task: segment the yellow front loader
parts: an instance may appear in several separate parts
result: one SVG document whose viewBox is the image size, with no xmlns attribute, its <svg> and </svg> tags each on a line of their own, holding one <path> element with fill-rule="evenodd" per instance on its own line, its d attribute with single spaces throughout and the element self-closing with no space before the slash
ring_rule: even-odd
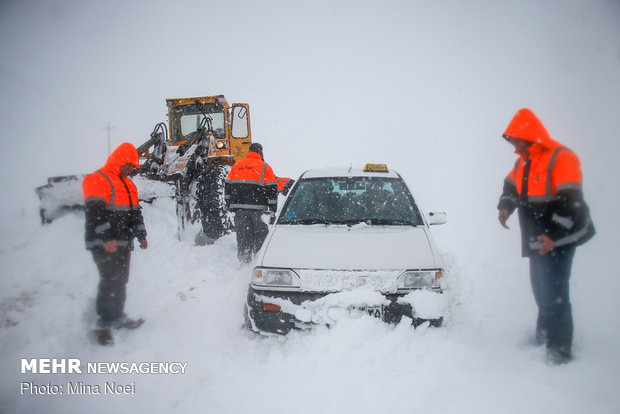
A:
<svg viewBox="0 0 620 414">
<path fill-rule="evenodd" d="M 236 161 L 246 156 L 251 142 L 249 108 L 247 104 L 229 104 L 223 95 L 203 97 L 166 99 L 168 124 L 163 122 L 156 125 L 149 140 L 137 148 L 141 158 L 141 164 L 133 178 L 139 188 L 141 201 L 149 202 L 158 197 L 171 196 L 176 199 L 180 238 L 188 223 L 201 222 L 202 230 L 195 240 L 200 244 L 210 243 L 232 230 L 232 220 L 224 208 L 224 182 L 230 168 Z M 48 178 L 48 184 L 35 189 L 41 201 L 40 211 L 42 223 L 49 223 L 69 211 L 82 209 L 81 182 L 84 175 Z"/>
</svg>

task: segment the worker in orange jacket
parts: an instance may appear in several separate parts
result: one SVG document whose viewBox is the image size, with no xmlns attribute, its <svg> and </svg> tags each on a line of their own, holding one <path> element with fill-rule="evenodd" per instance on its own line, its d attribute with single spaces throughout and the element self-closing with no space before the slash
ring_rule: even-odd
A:
<svg viewBox="0 0 620 414">
<path fill-rule="evenodd" d="M 548 361 L 552 363 L 565 363 L 571 359 L 573 329 L 572 312 L 569 295 L 569 284 L 570 272 L 576 246 L 584 243 L 592 237 L 595 231 L 582 193 L 582 178 L 579 159 L 575 153 L 552 139 L 542 123 L 530 109 L 521 109 L 516 114 L 502 136 L 513 145 L 519 158 L 505 180 L 503 192 L 498 205 L 500 224 L 507 229 L 507 218 L 517 209 L 522 236 L 522 256 L 530 258 L 530 278 L 534 296 L 539 310 L 536 331 L 536 343 L 547 345 Z"/>
<path fill-rule="evenodd" d="M 139 205 L 138 192 L 129 175 L 140 163 L 136 148 L 131 143 L 123 143 L 111 153 L 104 167 L 86 176 L 83 182 L 83 191 L 85 203 L 85 234 L 86 248 L 90 250 L 100 275 L 96 305 L 96 310 L 99 318 L 95 332 L 100 343 L 107 344 L 112 342 L 112 338 L 110 328 L 134 328 L 140 325 L 144 320 L 133 320 L 126 317 L 124 310 L 126 295 L 126 286 L 129 276 L 130 259 L 134 238 L 138 239 L 142 249 L 148 248 L 147 235 Z"/>
<path fill-rule="evenodd" d="M 237 240 L 238 257 L 241 263 L 249 263 L 262 245 L 268 233 L 268 226 L 262 219 L 263 213 L 275 214 L 277 207 L 278 187 L 276 177 L 271 167 L 264 161 L 262 144 L 257 143 L 251 143 L 248 155 L 234 164 L 225 183 L 225 196 L 226 208 L 235 213 L 234 222 Z"/>
</svg>

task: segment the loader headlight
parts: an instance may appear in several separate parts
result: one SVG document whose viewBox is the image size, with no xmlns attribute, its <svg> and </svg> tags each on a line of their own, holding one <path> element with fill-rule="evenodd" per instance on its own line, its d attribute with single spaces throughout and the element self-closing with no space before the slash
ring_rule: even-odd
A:
<svg viewBox="0 0 620 414">
<path fill-rule="evenodd" d="M 215 142 L 215 146 L 217 150 L 221 150 L 226 148 L 226 144 L 225 141 L 221 140 Z"/>
<path fill-rule="evenodd" d="M 441 270 L 425 270 L 423 271 L 407 271 L 400 275 L 397 280 L 397 289 L 401 291 L 406 291 L 416 289 L 438 287 L 439 285 L 439 280 L 443 275 Z"/>
<path fill-rule="evenodd" d="M 292 270 L 288 269 L 266 268 L 257 267 L 253 270 L 252 277 L 252 286 L 258 289 L 281 290 L 287 290 L 298 289 L 300 286 L 300 277 Z"/>
</svg>

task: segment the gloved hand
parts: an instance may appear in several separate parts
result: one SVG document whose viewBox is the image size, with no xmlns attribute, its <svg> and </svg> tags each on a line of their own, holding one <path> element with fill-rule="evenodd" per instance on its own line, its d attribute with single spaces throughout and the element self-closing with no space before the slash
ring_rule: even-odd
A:
<svg viewBox="0 0 620 414">
<path fill-rule="evenodd" d="M 281 192 L 284 196 L 286 196 L 292 187 L 294 185 L 295 181 L 294 179 L 289 179 L 291 180 L 287 181 L 283 188 Z"/>
</svg>

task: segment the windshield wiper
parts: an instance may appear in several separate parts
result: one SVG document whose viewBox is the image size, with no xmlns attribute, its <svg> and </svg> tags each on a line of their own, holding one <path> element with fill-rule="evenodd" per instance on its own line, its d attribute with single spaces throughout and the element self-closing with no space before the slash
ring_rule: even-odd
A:
<svg viewBox="0 0 620 414">
<path fill-rule="evenodd" d="M 322 219 L 298 219 L 294 220 L 288 220 L 279 222 L 278 224 L 299 224 L 303 225 L 320 224 L 331 224 L 332 222 Z"/>
<path fill-rule="evenodd" d="M 363 219 L 351 219 L 349 220 L 336 220 L 331 222 L 331 223 L 336 224 L 344 224 L 350 226 L 355 225 L 360 223 L 364 223 L 367 221 Z"/>
<path fill-rule="evenodd" d="M 417 226 L 418 224 L 411 222 L 412 221 L 393 219 L 368 219 L 367 222 L 372 225 L 400 225 Z"/>
<path fill-rule="evenodd" d="M 277 224 L 308 225 L 316 224 L 335 225 L 344 225 L 351 226 L 362 223 L 366 223 L 370 225 L 396 225 L 417 226 L 419 225 L 410 221 L 393 219 L 364 219 L 338 220 L 332 220 L 313 218 L 315 219 L 290 219 L 285 221 L 281 221 Z"/>
</svg>

